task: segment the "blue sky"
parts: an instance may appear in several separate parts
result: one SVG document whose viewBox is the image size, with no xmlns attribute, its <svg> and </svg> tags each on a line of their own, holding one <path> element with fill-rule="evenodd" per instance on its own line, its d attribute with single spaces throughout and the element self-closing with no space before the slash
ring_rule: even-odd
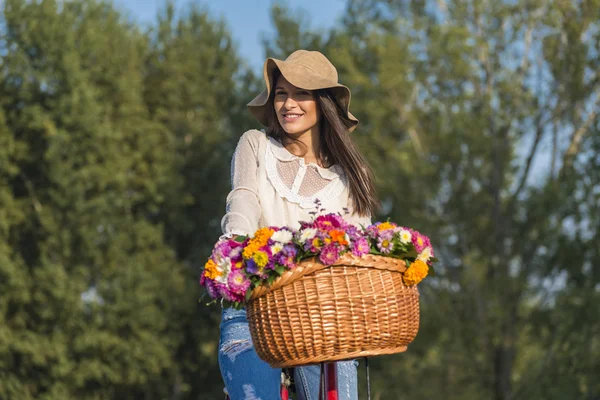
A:
<svg viewBox="0 0 600 400">
<path fill-rule="evenodd" d="M 177 9 L 183 11 L 191 4 L 197 4 L 202 8 L 206 8 L 216 18 L 224 18 L 229 27 L 240 53 L 256 71 L 260 70 L 265 57 L 261 43 L 261 36 L 266 35 L 272 35 L 274 31 L 270 20 L 269 11 L 275 0 L 176 0 Z M 279 0 L 278 3 L 286 5 L 295 11 L 303 10 L 310 18 L 310 28 L 328 28 L 335 24 L 342 15 L 346 4 L 346 0 L 319 0 L 283 1 Z M 158 11 L 164 8 L 165 0 L 113 0 L 117 7 L 126 10 L 132 18 L 142 24 L 154 23 Z"/>
</svg>

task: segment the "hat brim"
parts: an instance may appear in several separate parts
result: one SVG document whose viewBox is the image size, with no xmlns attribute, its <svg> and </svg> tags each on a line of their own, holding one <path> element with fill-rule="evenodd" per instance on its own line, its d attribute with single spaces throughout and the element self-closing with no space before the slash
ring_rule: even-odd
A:
<svg viewBox="0 0 600 400">
<path fill-rule="evenodd" d="M 288 63 L 284 61 L 272 58 L 268 58 L 265 62 L 263 69 L 263 73 L 266 87 L 260 94 L 247 104 L 249 110 L 262 125 L 267 126 L 268 122 L 267 109 L 266 105 L 268 101 L 275 82 L 273 82 L 274 72 L 278 68 L 283 77 L 289 82 L 296 87 L 308 90 L 331 89 L 337 102 L 344 110 L 348 119 L 353 123 L 347 130 L 351 132 L 355 129 L 359 122 L 358 120 L 349 110 L 351 98 L 351 93 L 348 87 L 338 83 L 333 84 L 309 68 L 301 65 Z"/>
</svg>

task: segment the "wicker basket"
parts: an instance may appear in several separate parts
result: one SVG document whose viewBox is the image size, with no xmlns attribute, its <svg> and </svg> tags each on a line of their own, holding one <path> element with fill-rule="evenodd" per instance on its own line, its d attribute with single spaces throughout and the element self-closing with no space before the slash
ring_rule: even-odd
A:
<svg viewBox="0 0 600 400">
<path fill-rule="evenodd" d="M 419 294 L 416 286 L 409 287 L 404 285 L 401 274 L 406 268 L 404 261 L 388 257 L 369 255 L 359 258 L 347 253 L 333 266 L 326 266 L 314 260 L 305 260 L 294 270 L 286 272 L 269 287 L 260 286 L 254 290 L 246 306 L 250 330 L 257 354 L 272 366 L 279 368 L 403 352 L 416 336 L 419 325 Z"/>
</svg>

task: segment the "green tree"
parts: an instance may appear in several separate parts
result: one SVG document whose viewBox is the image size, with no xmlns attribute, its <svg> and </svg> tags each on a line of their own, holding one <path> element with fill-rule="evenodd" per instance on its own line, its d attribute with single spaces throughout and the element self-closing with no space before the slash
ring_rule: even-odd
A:
<svg viewBox="0 0 600 400">
<path fill-rule="evenodd" d="M 591 306 L 598 297 L 597 261 L 598 187 L 597 143 L 600 84 L 597 73 L 600 5 L 597 1 L 572 2 L 406 1 L 350 0 L 342 25 L 333 28 L 324 42 L 307 42 L 311 32 L 285 28 L 295 18 L 275 13 L 278 36 L 265 48 L 289 53 L 288 44 L 303 44 L 326 52 L 338 69 L 341 81 L 353 90 L 352 111 L 362 122 L 353 136 L 375 169 L 384 207 L 377 219 L 389 218 L 431 234 L 442 262 L 438 276 L 421 284 L 422 323 L 419 335 L 406 354 L 374 359 L 375 398 L 513 399 L 518 398 L 596 398 L 599 388 L 592 378 L 598 371 L 597 315 Z"/>
<path fill-rule="evenodd" d="M 422 285 L 423 324 L 420 334 L 406 356 L 380 359 L 380 385 L 384 398 L 397 398 L 400 392 L 411 398 L 586 398 L 598 396 L 598 386 L 590 380 L 598 368 L 589 351 L 597 355 L 596 324 L 591 324 L 588 308 L 597 297 L 597 278 L 590 270 L 598 255 L 592 244 L 596 237 L 598 178 L 594 172 L 592 142 L 597 135 L 600 84 L 597 76 L 599 2 L 482 2 L 476 1 L 416 2 L 350 1 L 345 25 L 347 32 L 333 51 L 348 73 L 341 75 L 352 88 L 359 88 L 356 111 L 373 143 L 366 149 L 379 175 L 388 217 L 432 233 L 444 264 L 438 277 Z M 572 363 L 579 357 L 586 361 L 575 367 L 553 368 L 556 362 Z M 570 357 L 559 351 L 566 340 L 571 344 Z M 563 318 L 562 326 L 555 331 L 553 323 Z M 580 325 L 581 332 L 568 329 Z"/>
<path fill-rule="evenodd" d="M 257 127 L 257 123 L 251 121 L 245 107 L 249 90 L 255 86 L 255 77 L 237 54 L 227 27 L 223 21 L 214 21 L 206 11 L 191 6 L 180 15 L 176 15 L 174 3 L 168 2 L 158 17 L 157 25 L 151 32 L 150 52 L 147 56 L 144 98 L 152 119 L 168 130 L 175 146 L 169 148 L 174 161 L 175 172 L 165 191 L 166 197 L 158 218 L 165 227 L 166 239 L 186 268 L 187 285 L 177 307 L 177 314 L 172 316 L 172 323 L 180 327 L 178 331 L 182 338 L 177 354 L 177 367 L 179 380 L 184 383 L 192 398 L 216 398 L 222 395 L 222 384 L 216 357 L 219 335 L 220 307 L 207 307 L 197 301 L 200 295 L 198 281 L 199 273 L 220 233 L 220 221 L 225 211 L 225 199 L 230 187 L 230 160 L 237 141 L 245 130 Z"/>
<path fill-rule="evenodd" d="M 163 398 L 172 392 L 175 381 L 176 350 L 180 339 L 169 324 L 176 303 L 172 302 L 186 292 L 184 271 L 171 248 L 164 243 L 162 226 L 155 222 L 166 197 L 163 189 L 173 176 L 173 140 L 164 126 L 150 119 L 143 99 L 145 62 L 148 46 L 147 38 L 134 26 L 128 25 L 108 3 L 89 1 L 60 2 L 51 0 L 32 2 L 6 0 L 3 7 L 1 91 L 2 174 L 1 293 L 0 398 L 55 399 Z"/>
</svg>

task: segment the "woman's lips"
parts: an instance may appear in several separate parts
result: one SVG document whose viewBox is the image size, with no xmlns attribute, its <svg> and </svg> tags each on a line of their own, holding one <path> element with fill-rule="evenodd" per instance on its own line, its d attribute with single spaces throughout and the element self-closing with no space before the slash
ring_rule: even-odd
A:
<svg viewBox="0 0 600 400">
<path fill-rule="evenodd" d="M 303 116 L 300 114 L 286 114 L 288 115 L 283 115 L 284 121 L 287 122 L 292 122 L 296 121 Z"/>
</svg>

